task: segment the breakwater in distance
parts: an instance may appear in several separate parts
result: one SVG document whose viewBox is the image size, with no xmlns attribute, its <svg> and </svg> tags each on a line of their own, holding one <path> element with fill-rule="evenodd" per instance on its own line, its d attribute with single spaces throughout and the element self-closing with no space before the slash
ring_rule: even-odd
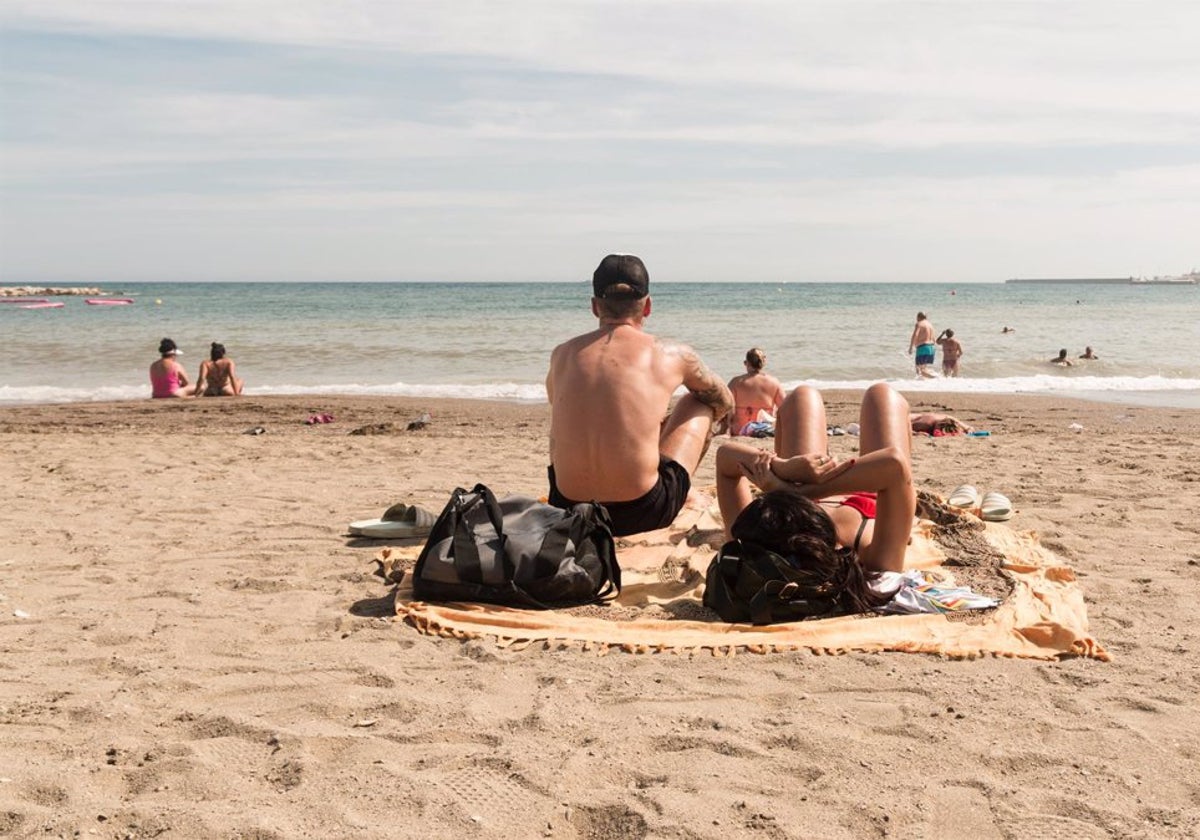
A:
<svg viewBox="0 0 1200 840">
<path fill-rule="evenodd" d="M 1072 284 L 1095 285 L 1195 285 L 1200 284 L 1200 272 L 1194 271 L 1186 275 L 1147 278 L 1143 277 L 1103 278 L 1016 278 L 1005 280 L 1009 284 Z"/>
<path fill-rule="evenodd" d="M 29 286 L 0 286 L 0 298 L 9 297 L 23 298 L 37 296 L 98 296 L 105 293 L 98 287 L 51 287 Z"/>
</svg>

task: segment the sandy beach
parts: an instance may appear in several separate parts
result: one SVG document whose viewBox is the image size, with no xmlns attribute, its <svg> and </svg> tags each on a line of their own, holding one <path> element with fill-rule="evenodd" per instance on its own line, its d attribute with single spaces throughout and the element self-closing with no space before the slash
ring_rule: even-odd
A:
<svg viewBox="0 0 1200 840">
<path fill-rule="evenodd" d="M 405 499 L 439 511 L 453 487 L 483 481 L 500 493 L 544 494 L 549 410 L 545 405 L 398 398 L 286 397 L 0 407 L 0 535 L 0 835 L 20 837 L 245 838 L 338 837 L 773 838 L 1191 838 L 1200 832 L 1200 521 L 1200 412 L 1021 397 L 922 394 L 913 409 L 948 411 L 992 436 L 913 440 L 917 488 L 945 494 L 962 482 L 1005 492 L 1017 508 L 1011 527 L 1036 532 L 1080 577 L 1093 633 L 1114 660 L 951 659 L 919 654 L 599 655 L 578 650 L 501 649 L 487 639 L 463 641 L 424 636 L 398 620 L 371 560 L 383 543 L 348 537 L 345 526 Z M 854 421 L 855 393 L 829 393 L 831 423 Z M 855 438 L 832 438 L 834 454 L 851 454 Z M 429 427 L 407 432 L 406 422 L 428 409 Z M 714 481 L 711 450 L 696 484 Z M 304 425 L 317 412 L 334 416 L 332 424 Z"/>
</svg>

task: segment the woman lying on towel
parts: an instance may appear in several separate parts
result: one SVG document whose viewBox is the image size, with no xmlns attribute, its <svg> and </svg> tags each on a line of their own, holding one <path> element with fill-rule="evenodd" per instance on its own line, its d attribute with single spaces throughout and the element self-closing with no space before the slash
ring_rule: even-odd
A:
<svg viewBox="0 0 1200 840">
<path fill-rule="evenodd" d="M 753 542 L 820 574 L 843 591 L 842 604 L 848 609 L 864 609 L 889 599 L 869 586 L 877 571 L 902 571 L 917 503 L 911 473 L 911 435 L 908 402 L 891 387 L 879 382 L 865 392 L 860 411 L 860 457 L 840 462 L 828 454 L 825 407 L 819 391 L 803 385 L 789 394 L 778 412 L 774 453 L 744 443 L 732 442 L 720 446 L 716 458 L 718 499 L 729 539 Z M 759 499 L 752 499 L 751 484 L 765 492 Z"/>
<path fill-rule="evenodd" d="M 950 415 L 939 413 L 912 413 L 909 418 L 913 434 L 927 434 L 933 436 L 968 434 L 972 432 L 973 428 Z"/>
</svg>

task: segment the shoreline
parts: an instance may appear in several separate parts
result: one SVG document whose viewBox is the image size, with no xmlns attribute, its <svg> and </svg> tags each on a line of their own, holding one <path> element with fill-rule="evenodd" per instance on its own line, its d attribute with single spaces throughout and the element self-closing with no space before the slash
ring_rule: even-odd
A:
<svg viewBox="0 0 1200 840">
<path fill-rule="evenodd" d="M 914 404 L 926 400 L 967 400 L 1042 399 L 1125 407 L 1200 410 L 1200 390 L 1122 391 L 1082 391 L 1060 392 L 1032 391 L 944 391 L 904 388 L 905 381 L 886 380 Z M 545 398 L 526 398 L 507 396 L 435 395 L 392 394 L 388 393 L 312 392 L 256 394 L 252 385 L 240 399 L 309 401 L 315 403 L 330 400 L 358 400 L 439 401 L 443 400 L 532 406 L 547 405 Z M 0 401 L 0 410 L 55 406 L 118 405 L 133 405 L 149 401 L 171 403 L 177 400 L 151 400 L 148 386 L 136 386 L 147 392 L 144 396 L 110 399 Z M 816 386 L 824 393 L 860 393 L 867 388 L 824 388 L 817 382 Z M 201 403 L 223 398 L 195 398 Z M 187 403 L 193 400 L 185 399 L 177 401 Z"/>
</svg>

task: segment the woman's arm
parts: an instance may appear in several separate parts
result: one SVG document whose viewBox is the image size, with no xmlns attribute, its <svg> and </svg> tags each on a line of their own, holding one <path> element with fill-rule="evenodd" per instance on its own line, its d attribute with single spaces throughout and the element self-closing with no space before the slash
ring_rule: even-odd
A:
<svg viewBox="0 0 1200 840">
<path fill-rule="evenodd" d="M 915 491 L 912 484 L 911 465 L 906 453 L 897 447 L 886 447 L 872 452 L 853 461 L 838 465 L 818 482 L 798 483 L 788 476 L 806 474 L 812 466 L 797 459 L 777 459 L 771 463 L 769 471 L 778 481 L 773 482 L 758 471 L 757 476 L 773 489 L 782 489 L 814 500 L 854 492 L 875 492 L 877 496 L 877 509 L 872 541 L 860 550 L 859 558 L 865 568 L 880 571 L 902 571 L 916 506 Z M 757 475 L 750 475 L 751 482 Z"/>
</svg>

